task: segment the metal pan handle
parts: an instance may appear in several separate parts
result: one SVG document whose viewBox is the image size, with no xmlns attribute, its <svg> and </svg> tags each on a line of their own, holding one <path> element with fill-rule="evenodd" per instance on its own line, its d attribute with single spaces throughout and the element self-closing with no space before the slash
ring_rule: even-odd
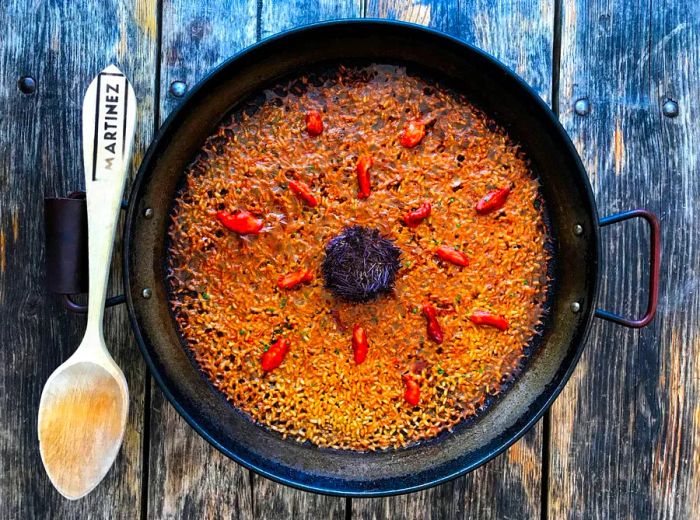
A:
<svg viewBox="0 0 700 520">
<path fill-rule="evenodd" d="M 635 218 L 642 218 L 649 224 L 650 232 L 650 266 L 649 295 L 647 309 L 643 317 L 636 320 L 626 318 L 614 313 L 601 309 L 595 309 L 595 316 L 610 321 L 632 328 L 641 328 L 650 323 L 656 312 L 658 301 L 660 270 L 660 254 L 661 250 L 660 239 L 660 226 L 658 218 L 650 211 L 642 209 L 636 209 L 619 213 L 600 219 L 599 226 L 601 227 Z"/>
<path fill-rule="evenodd" d="M 68 294 L 63 294 L 63 304 L 66 309 L 75 314 L 87 314 L 88 310 L 88 305 L 79 303 L 74 299 L 74 295 Z M 105 303 L 105 307 L 111 307 L 122 304 L 126 302 L 126 296 L 122 294 L 122 295 L 113 296 L 106 299 Z"/>
<path fill-rule="evenodd" d="M 62 296 L 63 305 L 71 312 L 78 314 L 87 314 L 88 305 L 77 302 L 74 297 L 88 292 L 87 215 L 85 192 L 73 192 L 66 198 L 44 198 L 46 269 L 46 278 L 49 291 Z M 106 299 L 105 307 L 111 307 L 123 303 L 127 300 L 123 294 Z M 126 209 L 128 204 L 121 202 L 122 209 Z"/>
</svg>

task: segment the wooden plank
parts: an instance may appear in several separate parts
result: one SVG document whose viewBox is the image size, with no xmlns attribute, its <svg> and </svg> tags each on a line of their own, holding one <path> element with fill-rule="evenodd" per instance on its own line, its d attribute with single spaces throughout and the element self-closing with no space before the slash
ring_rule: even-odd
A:
<svg viewBox="0 0 700 520">
<path fill-rule="evenodd" d="M 257 476 L 250 475 L 253 494 L 248 483 L 248 472 L 225 458 L 196 435 L 165 400 L 159 390 L 154 389 L 152 405 L 149 516 L 156 518 L 178 517 L 185 510 L 188 516 L 217 516 L 227 513 L 242 517 L 272 518 L 294 514 L 304 516 L 343 517 L 345 501 L 292 490 Z M 188 2 L 173 2 L 164 5 L 162 18 L 163 28 L 161 83 L 161 115 L 163 119 L 177 104 L 178 99 L 168 93 L 168 88 L 174 81 L 183 81 L 190 87 L 214 66 L 255 40 L 256 30 L 256 1 L 237 3 L 221 12 L 214 3 L 193 5 Z M 272 5 L 262 5 L 260 33 L 268 35 L 294 24 L 321 18 L 324 13 L 331 17 L 333 11 L 319 7 L 315 19 L 313 8 L 304 9 L 301 4 L 289 5 L 272 13 Z M 231 19 L 238 20 L 242 27 L 239 31 L 231 31 Z M 191 468 L 205 468 L 190 475 Z M 227 493 L 221 494 L 219 489 L 226 489 Z"/>
<path fill-rule="evenodd" d="M 266 37 L 299 26 L 327 20 L 362 17 L 364 13 L 364 0 L 351 0 L 343 2 L 332 0 L 289 0 L 283 3 L 272 0 L 261 0 L 261 11 L 260 16 L 261 20 L 260 29 L 261 37 Z"/>
<path fill-rule="evenodd" d="M 549 502 L 549 518 L 700 518 L 700 333 L 700 227 L 697 216 L 700 205 L 700 178 L 697 174 L 700 131 L 696 123 L 700 85 L 700 20 L 697 2 L 680 0 L 674 3 L 568 0 L 563 2 L 563 18 L 560 103 L 563 122 L 581 154 L 595 188 L 601 215 L 629 208 L 648 207 L 661 217 L 663 233 L 661 293 L 658 315 L 651 326 L 638 333 L 598 320 L 576 374 L 553 408 Z M 646 293 L 648 239 L 643 225 L 619 226 L 603 233 L 603 283 L 601 304 L 629 315 L 640 313 Z M 679 103 L 679 115 L 675 118 L 664 117 L 661 107 L 668 96 Z M 590 99 L 591 113 L 580 117 L 572 110 L 577 99 Z"/>
<path fill-rule="evenodd" d="M 463 3 L 452 3 L 439 1 L 411 3 L 395 0 L 371 0 L 366 15 L 401 19 L 433 27 L 463 39 L 491 53 L 525 79 L 546 101 L 550 100 L 552 71 L 553 9 L 551 2 L 542 1 L 504 2 L 470 0 Z M 465 518 L 539 518 L 540 512 L 543 434 L 539 423 L 526 436 L 500 457 L 466 476 L 429 490 L 402 496 L 379 499 L 352 500 L 352 517 L 357 518 L 386 519 L 396 518 L 434 519 Z"/>
<path fill-rule="evenodd" d="M 188 89 L 192 87 L 216 66 L 256 41 L 257 27 L 257 0 L 235 0 L 231 2 L 171 0 L 163 4 L 162 19 L 160 106 L 160 118 L 162 122 L 179 103 L 180 99 L 169 92 L 170 85 L 177 81 L 184 82 Z"/>
<path fill-rule="evenodd" d="M 86 319 L 70 315 L 45 288 L 42 205 L 43 196 L 60 196 L 84 186 L 80 126 L 83 95 L 93 77 L 108 64 L 114 63 L 129 76 L 140 104 L 134 163 L 136 167 L 152 132 L 156 33 L 156 1 L 106 1 L 98 3 L 33 3 L 11 0 L 4 2 L 0 18 L 3 40 L 0 50 L 0 152 L 0 322 L 0 389 L 0 515 L 6 518 L 73 518 L 112 517 L 115 511 L 128 518 L 140 515 L 145 367 L 134 344 L 124 306 L 106 311 L 105 336 L 111 352 L 126 375 L 130 392 L 130 412 L 123 446 L 114 466 L 97 489 L 81 501 L 68 502 L 53 489 L 43 469 L 38 450 L 36 415 L 42 386 L 52 371 L 73 353 L 81 339 Z M 27 96 L 17 89 L 17 79 L 24 74 L 36 79 L 37 91 Z M 112 291 L 122 291 L 118 259 L 112 272 Z"/>
<path fill-rule="evenodd" d="M 457 37 L 488 52 L 514 71 L 536 90 L 545 101 L 549 102 L 551 94 L 553 27 L 554 13 L 553 2 L 546 0 L 501 1 L 493 0 L 463 0 L 456 2 L 437 0 L 408 1 L 402 0 L 369 0 L 366 16 L 403 20 L 431 27 Z"/>
<path fill-rule="evenodd" d="M 470 518 L 487 519 L 532 519 L 540 516 L 542 441 L 542 428 L 540 422 L 535 427 L 505 453 L 487 464 L 463 477 L 427 490 L 399 496 L 374 499 L 352 499 L 352 518 L 373 519 L 414 519 L 418 520 L 431 519 L 441 520 Z"/>
<path fill-rule="evenodd" d="M 340 498 L 335 498 L 299 491 L 273 482 L 258 475 L 253 475 L 252 483 L 255 512 L 257 518 L 345 518 L 347 500 Z M 332 19 L 362 16 L 363 4 L 361 0 L 353 0 L 349 2 L 336 2 L 332 0 L 318 0 L 314 1 L 296 0 L 282 4 L 273 0 L 263 0 L 261 6 L 261 20 L 260 31 L 263 38 L 301 25 Z"/>
<path fill-rule="evenodd" d="M 148 518 L 251 518 L 253 514 L 249 471 L 233 462 L 212 447 L 190 428 L 163 396 L 156 384 L 152 381 L 148 501 Z M 184 82 L 188 89 L 193 86 L 217 65 L 255 41 L 257 28 L 257 0 L 237 0 L 233 2 L 194 2 L 183 0 L 175 0 L 162 4 L 162 34 L 160 64 L 160 121 L 164 120 L 181 100 L 170 92 L 172 82 Z"/>
<path fill-rule="evenodd" d="M 194 431 L 165 399 L 153 382 L 152 387 L 148 497 L 148 518 L 230 518 L 243 519 L 252 518 L 252 506 L 249 471 L 233 462 L 212 447 Z"/>
</svg>

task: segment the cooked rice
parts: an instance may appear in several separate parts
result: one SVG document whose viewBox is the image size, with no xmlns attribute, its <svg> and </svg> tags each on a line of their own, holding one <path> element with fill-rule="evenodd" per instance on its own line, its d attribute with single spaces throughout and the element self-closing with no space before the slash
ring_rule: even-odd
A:
<svg viewBox="0 0 700 520">
<path fill-rule="evenodd" d="M 522 150 L 490 118 L 455 92 L 389 64 L 343 68 L 305 75 L 268 90 L 259 109 L 252 105 L 230 117 L 208 141 L 186 172 L 186 183 L 173 208 L 168 262 L 172 306 L 180 331 L 204 373 L 231 403 L 259 423 L 292 438 L 325 447 L 360 450 L 400 447 L 434 436 L 478 412 L 522 367 L 526 347 L 540 322 L 547 283 L 547 238 L 537 181 Z M 325 244 L 348 224 L 377 228 L 401 249 L 403 266 L 398 273 L 394 292 L 362 305 L 339 301 L 324 289 L 320 268 Z M 218 209 L 244 209 L 264 216 L 266 228 L 259 236 L 241 237 L 223 228 L 214 216 Z M 279 368 L 266 374 L 259 367 L 263 350 L 281 335 L 291 339 L 292 348 Z M 436 118 L 422 142 L 412 150 L 400 147 L 399 136 L 406 121 L 421 117 Z M 473 207 L 488 191 L 512 184 L 513 189 L 503 209 L 483 217 Z M 375 161 L 371 171 L 372 194 L 367 200 L 358 200 L 355 166 L 359 154 L 370 154 Z M 426 338 L 426 322 L 419 309 L 427 301 L 437 308 L 446 339 L 440 346 Z M 293 291 L 280 291 L 275 284 L 278 276 L 303 268 L 314 270 L 315 280 Z M 467 317 L 473 309 L 489 310 L 506 317 L 511 326 L 505 332 L 471 323 Z M 352 326 L 358 322 L 366 329 L 370 351 L 364 364 L 354 364 L 351 343 Z M 292 177 L 307 183 L 321 202 L 317 208 L 308 208 L 285 187 Z M 465 269 L 441 261 L 432 253 L 440 243 L 459 248 L 471 262 Z M 403 224 L 400 217 L 426 200 L 432 202 L 432 216 L 413 230 Z M 420 406 L 411 407 L 404 401 L 402 375 L 412 370 L 421 386 Z M 322 111 L 325 131 L 316 138 L 305 132 L 304 113 L 311 108 Z"/>
</svg>

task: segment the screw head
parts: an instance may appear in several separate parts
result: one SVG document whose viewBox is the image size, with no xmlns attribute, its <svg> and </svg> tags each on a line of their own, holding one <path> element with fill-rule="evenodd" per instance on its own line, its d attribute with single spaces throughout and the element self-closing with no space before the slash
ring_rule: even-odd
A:
<svg viewBox="0 0 700 520">
<path fill-rule="evenodd" d="M 576 224 L 573 229 L 574 234 L 578 236 L 582 235 L 584 230 L 583 231 L 583 227 L 579 224 Z"/>
<path fill-rule="evenodd" d="M 170 86 L 169 90 L 172 96 L 177 97 L 183 97 L 187 90 L 187 86 L 185 82 L 177 80 L 172 82 Z"/>
<path fill-rule="evenodd" d="M 579 302 L 572 302 L 570 306 L 571 311 L 575 313 L 577 313 L 581 310 L 581 306 Z"/>
<path fill-rule="evenodd" d="M 152 290 L 149 288 L 144 288 L 142 292 L 142 297 L 145 299 L 150 299 L 152 295 Z"/>
<path fill-rule="evenodd" d="M 144 218 L 149 219 L 151 219 L 154 215 L 154 210 L 151 208 L 146 208 L 143 213 Z"/>
<path fill-rule="evenodd" d="M 662 111 L 663 115 L 670 118 L 674 118 L 678 116 L 679 112 L 679 107 L 677 102 L 671 99 L 666 99 L 662 106 Z"/>
<path fill-rule="evenodd" d="M 28 95 L 33 94 L 36 90 L 36 82 L 33 77 L 27 76 L 21 76 L 18 81 L 18 89 L 23 93 Z"/>
<path fill-rule="evenodd" d="M 574 105 L 574 109 L 576 113 L 580 116 L 585 116 L 589 114 L 591 109 L 589 99 L 586 97 L 577 100 Z"/>
</svg>

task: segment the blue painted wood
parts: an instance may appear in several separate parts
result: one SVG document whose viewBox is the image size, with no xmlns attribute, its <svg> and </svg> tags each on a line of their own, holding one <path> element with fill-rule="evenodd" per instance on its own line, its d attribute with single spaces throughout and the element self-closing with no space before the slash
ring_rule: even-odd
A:
<svg viewBox="0 0 700 520">
<path fill-rule="evenodd" d="M 545 101 L 550 102 L 552 83 L 552 49 L 554 37 L 554 2 L 550 0 L 464 0 L 458 1 L 436 0 L 407 1 L 403 0 L 368 0 L 367 16 L 403 20 L 431 27 L 457 37 L 490 53 L 527 81 Z"/>
<path fill-rule="evenodd" d="M 105 337 L 110 351 L 126 375 L 130 393 L 130 410 L 123 445 L 114 465 L 98 488 L 81 501 L 68 502 L 53 489 L 44 471 L 39 456 L 36 419 L 40 393 L 49 374 L 75 351 L 85 329 L 85 317 L 68 314 L 58 299 L 45 290 L 42 202 L 43 196 L 63 196 L 84 186 L 81 140 L 81 113 L 83 96 L 93 77 L 112 62 L 127 74 L 140 102 L 132 174 L 152 135 L 157 10 L 155 1 L 31 2 L 7 0 L 0 9 L 0 184 L 0 369 L 0 517 L 11 519 L 34 518 L 110 518 L 116 510 L 124 517 L 139 517 L 142 506 L 142 453 L 146 370 L 132 337 L 124 306 L 105 311 Z M 113 263 L 111 293 L 121 292 L 120 261 Z M 21 76 L 34 78 L 35 92 L 25 95 L 17 86 Z M 117 244 L 115 258 L 121 256 Z"/>
<path fill-rule="evenodd" d="M 148 489 L 148 518 L 253 518 L 253 507 L 249 471 L 233 462 L 212 447 L 191 429 L 167 401 L 155 383 L 151 381 L 150 433 Z M 161 53 L 159 58 L 160 76 L 159 118 L 162 122 L 179 103 L 183 94 L 220 63 L 256 41 L 258 29 L 256 0 L 237 0 L 229 2 L 195 2 L 188 0 L 175 0 L 162 3 Z"/>
<path fill-rule="evenodd" d="M 385 0 L 370 0 L 367 15 L 399 19 L 433 27 L 460 38 L 489 52 L 525 79 L 546 101 L 550 100 L 552 84 L 552 51 L 554 28 L 553 3 L 532 1 L 506 2 L 472 0 L 461 3 L 437 1 L 408 2 Z M 352 501 L 352 518 L 410 518 L 414 519 L 489 518 L 536 518 L 540 517 L 543 438 L 540 424 L 503 455 L 481 468 L 464 477 L 432 489 L 398 497 Z"/>
<path fill-rule="evenodd" d="M 642 205 L 659 212 L 665 232 L 659 317 L 650 328 L 635 334 L 608 324 L 597 324 L 581 365 L 552 412 L 551 473 L 542 475 L 542 431 L 539 426 L 503 456 L 469 476 L 428 491 L 397 498 L 347 501 L 299 493 L 254 476 L 218 454 L 189 429 L 154 387 L 148 421 L 144 421 L 146 370 L 132 343 L 124 310 L 109 310 L 107 335 L 118 362 L 126 371 L 133 399 L 124 448 L 105 482 L 85 500 L 72 504 L 57 497 L 41 469 L 36 442 L 36 407 L 43 382 L 80 340 L 82 319 L 70 317 L 43 291 L 41 197 L 66 193 L 83 183 L 78 127 L 81 95 L 94 74 L 112 60 L 129 75 L 141 104 L 136 163 L 142 155 L 156 121 L 162 120 L 180 101 L 169 89 L 178 80 L 188 88 L 225 58 L 263 36 L 322 19 L 368 15 L 407 20 L 441 29 L 489 51 L 526 79 L 548 102 L 552 92 L 553 0 L 398 0 L 310 1 L 236 0 L 228 2 L 169 0 L 163 2 L 29 3 L 9 0 L 0 11 L 0 78 L 0 226 L 0 319 L 6 326 L 0 329 L 0 517 L 17 518 L 183 517 L 446 518 L 535 518 L 540 516 L 542 480 L 547 479 L 545 518 L 695 518 L 700 516 L 699 371 L 700 259 L 696 213 L 700 193 L 697 125 L 693 124 L 700 87 L 700 7 L 689 0 L 628 3 L 622 0 L 563 0 L 560 104 L 563 122 L 584 158 L 603 214 Z M 630 314 L 640 311 L 639 280 L 646 276 L 646 233 L 640 226 L 606 230 L 603 306 Z M 36 79 L 36 93 L 21 94 L 16 81 L 24 74 Z M 590 101 L 590 115 L 576 115 L 573 104 L 584 97 Z M 678 117 L 665 117 L 663 107 L 669 98 L 678 103 Z M 144 452 L 148 455 L 148 479 L 142 471 Z"/>
<path fill-rule="evenodd" d="M 317 518 L 342 519 L 346 518 L 346 507 L 351 502 L 342 498 L 327 497 L 291 489 L 254 474 L 251 482 L 256 518 Z M 328 20 L 362 16 L 363 4 L 362 0 L 353 0 L 342 2 L 331 0 L 292 0 L 282 3 L 272 0 L 263 0 L 261 4 L 260 21 L 260 33 L 263 38 L 302 25 Z"/>
<path fill-rule="evenodd" d="M 364 0 L 349 0 L 341 2 L 334 0 L 288 0 L 282 3 L 276 0 L 261 0 L 260 27 L 261 36 L 266 37 L 299 26 L 328 20 L 363 17 L 364 13 Z"/>
<path fill-rule="evenodd" d="M 552 411 L 551 471 L 548 512 L 551 518 L 700 518 L 698 466 L 700 462 L 700 326 L 700 224 L 697 219 L 700 197 L 697 112 L 700 87 L 700 6 L 695 1 L 648 2 L 564 0 L 563 15 L 560 104 L 562 121 L 582 156 L 592 182 L 601 215 L 637 207 L 645 207 L 660 215 L 662 231 L 661 293 L 657 317 L 650 327 L 635 333 L 610 323 L 596 322 L 579 368 Z M 646 302 L 648 232 L 642 224 L 608 227 L 603 235 L 603 279 L 601 307 L 640 316 Z M 579 116 L 573 108 L 579 99 L 589 99 L 590 114 Z M 678 103 L 678 117 L 664 116 L 664 105 L 670 99 Z"/>
</svg>

